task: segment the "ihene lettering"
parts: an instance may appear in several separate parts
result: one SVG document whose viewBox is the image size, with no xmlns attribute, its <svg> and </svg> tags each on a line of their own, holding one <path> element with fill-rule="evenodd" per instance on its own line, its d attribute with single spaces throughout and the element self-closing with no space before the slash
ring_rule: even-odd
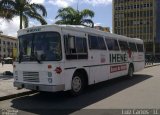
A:
<svg viewBox="0 0 160 115">
<path fill-rule="evenodd" d="M 116 63 L 127 62 L 127 54 L 110 54 L 110 63 Z"/>
</svg>

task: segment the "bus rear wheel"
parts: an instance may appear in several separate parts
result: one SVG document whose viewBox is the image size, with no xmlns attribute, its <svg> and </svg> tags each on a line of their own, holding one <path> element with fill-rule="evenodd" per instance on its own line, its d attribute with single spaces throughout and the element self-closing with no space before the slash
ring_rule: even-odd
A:
<svg viewBox="0 0 160 115">
<path fill-rule="evenodd" d="M 128 75 L 126 75 L 130 78 L 132 78 L 133 77 L 134 69 L 133 65 L 130 65 L 128 71 Z"/>
<path fill-rule="evenodd" d="M 72 79 L 71 85 L 71 89 L 70 92 L 72 96 L 76 96 L 82 93 L 83 90 L 85 86 L 85 80 L 81 74 L 77 73 L 76 72 Z"/>
</svg>

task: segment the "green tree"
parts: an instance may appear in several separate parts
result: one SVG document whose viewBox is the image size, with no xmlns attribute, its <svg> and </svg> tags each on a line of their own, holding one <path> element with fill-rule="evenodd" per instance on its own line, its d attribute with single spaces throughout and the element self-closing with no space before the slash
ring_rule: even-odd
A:
<svg viewBox="0 0 160 115">
<path fill-rule="evenodd" d="M 0 8 L 0 18 L 3 18 L 7 20 L 11 20 L 13 17 L 12 13 L 7 10 L 3 9 Z"/>
<path fill-rule="evenodd" d="M 85 25 L 87 26 L 94 27 L 94 24 L 92 20 L 90 19 L 88 19 L 88 17 L 93 18 L 94 16 L 94 12 L 88 9 L 85 9 L 81 11 L 73 9 L 72 7 L 65 7 L 67 8 L 62 8 L 58 10 L 58 15 L 54 18 L 56 19 L 60 18 L 61 19 L 57 21 L 56 24 L 60 24 L 75 25 Z"/>
<path fill-rule="evenodd" d="M 9 14 L 7 15 L 11 16 L 12 19 L 14 15 L 15 16 L 19 16 L 20 18 L 20 29 L 22 29 L 24 27 L 28 27 L 29 22 L 29 18 L 38 20 L 42 25 L 47 24 L 47 23 L 43 17 L 47 16 L 47 12 L 44 6 L 40 4 L 30 3 L 29 0 L 1 0 L 0 3 L 1 12 L 2 11 L 9 11 Z M 2 15 L 1 17 L 3 17 Z"/>
</svg>

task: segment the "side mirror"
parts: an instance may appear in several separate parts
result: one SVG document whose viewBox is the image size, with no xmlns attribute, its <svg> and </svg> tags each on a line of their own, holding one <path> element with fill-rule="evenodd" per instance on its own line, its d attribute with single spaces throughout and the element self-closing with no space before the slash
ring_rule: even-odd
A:
<svg viewBox="0 0 160 115">
<path fill-rule="evenodd" d="M 75 37 L 73 36 L 68 35 L 68 41 L 70 50 L 71 49 L 75 49 Z"/>
</svg>

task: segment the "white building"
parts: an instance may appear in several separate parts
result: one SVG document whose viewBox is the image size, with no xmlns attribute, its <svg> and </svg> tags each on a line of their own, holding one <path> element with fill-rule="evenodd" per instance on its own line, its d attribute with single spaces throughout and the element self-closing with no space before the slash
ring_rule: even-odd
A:
<svg viewBox="0 0 160 115">
<path fill-rule="evenodd" d="M 9 36 L 1 34 L 0 35 L 0 60 L 6 57 L 10 57 L 14 58 L 15 56 L 14 57 L 16 50 L 17 52 L 18 44 L 18 39 L 14 37 Z"/>
</svg>

